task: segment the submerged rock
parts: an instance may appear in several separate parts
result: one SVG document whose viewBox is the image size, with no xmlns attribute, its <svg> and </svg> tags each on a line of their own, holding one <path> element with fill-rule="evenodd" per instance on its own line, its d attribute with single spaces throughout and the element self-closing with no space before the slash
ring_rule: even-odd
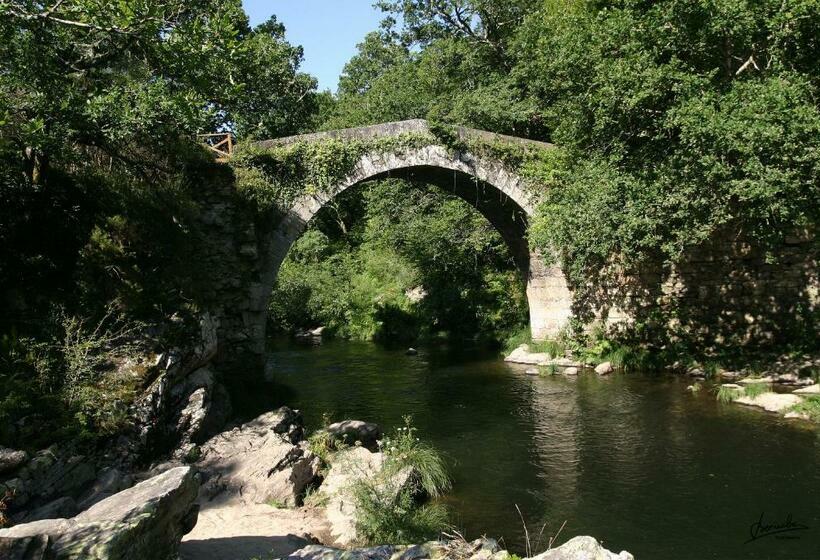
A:
<svg viewBox="0 0 820 560">
<path fill-rule="evenodd" d="M 138 560 L 151 559 L 162 560 L 175 558 L 181 537 L 195 526 L 198 508 L 194 504 L 199 486 L 191 467 L 180 467 L 148 480 L 99 502 L 88 510 L 70 519 L 61 518 L 38 521 L 0 530 L 0 541 L 6 539 L 4 546 L 27 550 L 34 546 L 41 551 L 43 539 L 47 539 L 46 550 L 39 556 L 21 556 L 59 560 Z"/>
</svg>

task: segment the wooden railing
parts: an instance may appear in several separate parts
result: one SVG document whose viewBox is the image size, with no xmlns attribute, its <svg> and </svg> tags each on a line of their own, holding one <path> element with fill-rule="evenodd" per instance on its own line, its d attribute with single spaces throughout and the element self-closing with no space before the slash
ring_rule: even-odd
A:
<svg viewBox="0 0 820 560">
<path fill-rule="evenodd" d="M 220 133 L 197 134 L 197 141 L 202 143 L 209 149 L 217 155 L 217 161 L 224 161 L 231 157 L 233 153 L 235 142 L 233 133 L 228 132 Z"/>
</svg>

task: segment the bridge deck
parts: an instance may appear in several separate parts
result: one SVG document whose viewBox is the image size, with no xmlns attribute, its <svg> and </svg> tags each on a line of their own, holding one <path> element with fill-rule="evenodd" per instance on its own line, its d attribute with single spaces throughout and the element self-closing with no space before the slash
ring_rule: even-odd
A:
<svg viewBox="0 0 820 560">
<path fill-rule="evenodd" d="M 291 144 L 299 142 L 317 142 L 330 139 L 341 140 L 362 140 L 386 137 L 398 136 L 402 134 L 431 132 L 429 121 L 421 119 L 400 121 L 368 126 L 342 129 L 292 136 L 256 142 L 257 147 L 266 148 Z M 462 139 L 478 139 L 490 142 L 500 141 L 525 146 L 529 146 L 541 148 L 552 148 L 553 144 L 517 137 L 505 135 L 459 126 L 453 128 Z"/>
</svg>

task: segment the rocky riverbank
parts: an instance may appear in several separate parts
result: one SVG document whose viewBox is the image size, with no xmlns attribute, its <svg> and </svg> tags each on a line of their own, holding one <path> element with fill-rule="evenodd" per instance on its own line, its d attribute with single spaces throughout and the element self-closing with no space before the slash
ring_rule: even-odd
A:
<svg viewBox="0 0 820 560">
<path fill-rule="evenodd" d="M 446 552 L 450 557 L 477 560 L 503 560 L 511 556 L 489 538 L 469 543 L 458 539 L 410 546 L 382 546 L 366 549 L 349 549 L 361 540 L 357 526 L 356 502 L 351 491 L 363 479 L 379 485 L 380 491 L 398 493 L 411 482 L 415 474 L 407 469 L 385 474 L 386 456 L 374 447 L 381 432 L 374 424 L 350 421 L 330 426 L 321 439 L 331 452 L 324 461 L 309 448 L 299 413 L 284 407 L 216 435 L 197 448 L 198 458 L 189 466 L 173 458 L 127 480 L 143 481 L 106 497 L 79 514 L 65 517 L 56 506 L 42 513 L 49 518 L 22 523 L 0 531 L 0 554 L 11 560 L 79 559 L 121 560 L 180 558 L 184 560 L 238 560 L 255 558 L 330 559 L 334 558 L 416 560 L 441 557 Z M 627 560 L 633 557 L 627 553 L 612 554 L 590 537 L 579 537 L 536 558 L 540 560 L 595 558 Z M 6 452 L 1 467 L 17 474 L 30 463 L 24 455 Z"/>
</svg>

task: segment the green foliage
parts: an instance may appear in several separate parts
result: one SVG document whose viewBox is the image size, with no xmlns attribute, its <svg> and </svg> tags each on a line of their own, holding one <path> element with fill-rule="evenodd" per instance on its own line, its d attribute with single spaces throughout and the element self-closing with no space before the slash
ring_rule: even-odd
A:
<svg viewBox="0 0 820 560">
<path fill-rule="evenodd" d="M 352 172 L 362 156 L 368 153 L 399 154 L 410 149 L 427 146 L 434 143 L 434 138 L 426 134 L 404 134 L 399 136 L 364 140 L 341 140 L 329 139 L 261 147 L 251 144 L 243 145 L 230 163 L 236 175 L 236 188 L 240 195 L 256 204 L 260 211 L 275 209 L 284 210 L 299 196 L 324 192 L 337 185 Z"/>
<path fill-rule="evenodd" d="M 744 395 L 744 389 L 740 388 L 728 387 L 722 384 L 715 387 L 716 399 L 721 403 L 730 403 Z"/>
<path fill-rule="evenodd" d="M 118 433 L 128 425 L 127 407 L 132 401 L 141 378 L 135 370 L 122 368 L 123 361 L 136 347 L 134 342 L 141 326 L 128 320 L 111 306 L 105 315 L 93 321 L 58 311 L 49 321 L 48 327 L 56 343 L 52 344 L 6 334 L 0 340 L 0 418 L 4 429 L 0 433 L 4 441 L 32 447 L 56 437 L 76 437 L 91 439 Z M 19 430 L 11 430 L 15 422 L 28 417 L 40 418 L 37 425 Z M 30 428 L 36 428 L 36 433 L 31 433 Z"/>
<path fill-rule="evenodd" d="M 127 408 L 136 395 L 138 379 L 113 367 L 128 351 L 131 334 L 123 325 L 143 321 L 154 323 L 163 337 L 177 338 L 188 318 L 206 305 L 213 274 L 219 274 L 202 254 L 208 239 L 198 221 L 204 200 L 231 177 L 193 142 L 194 133 L 231 129 L 243 138 L 297 133 L 313 123 L 315 114 L 328 100 L 314 94 L 315 80 L 297 71 L 303 52 L 284 41 L 284 28 L 273 19 L 252 30 L 239 0 L 113 2 L 101 0 L 44 3 L 16 1 L 0 2 L 0 226 L 0 293 L 4 303 L 0 331 L 5 336 L 0 362 L 0 437 L 21 440 L 27 446 L 49 444 L 66 435 L 96 436 L 117 433 L 127 420 Z M 117 300 L 122 317 L 107 314 L 111 302 Z"/>
<path fill-rule="evenodd" d="M 770 391 L 768 384 L 763 382 L 759 383 L 754 383 L 748 384 L 744 387 L 743 394 L 747 397 L 752 399 L 762 394 Z"/>
<path fill-rule="evenodd" d="M 430 498 L 434 498 L 449 490 L 451 486 L 443 461 L 436 451 L 419 440 L 409 417 L 405 417 L 405 425 L 383 441 L 382 449 L 385 454 L 385 464 L 379 476 L 358 482 L 352 490 L 356 504 L 356 529 L 361 539 L 368 544 L 386 543 L 407 544 L 422 542 L 438 536 L 447 525 L 447 512 L 441 504 L 418 504 L 416 500 L 421 493 Z M 409 482 L 404 484 L 404 477 L 400 474 L 408 470 L 413 473 Z"/>
<path fill-rule="evenodd" d="M 806 398 L 801 402 L 793 406 L 790 411 L 792 411 L 807 415 L 809 419 L 820 424 L 820 396 L 812 395 Z"/>
<path fill-rule="evenodd" d="M 632 271 L 653 260 L 674 262 L 729 223 L 765 247 L 775 246 L 796 228 L 817 224 L 820 162 L 816 63 L 808 60 L 805 53 L 818 53 L 817 44 L 805 34 L 806 25 L 820 24 L 818 5 L 804 2 L 673 2 L 658 3 L 624 2 L 604 9 L 597 3 L 547 2 L 523 24 L 515 42 L 523 55 L 515 68 L 536 100 L 554 139 L 572 154 L 559 188 L 549 189 L 533 223 L 531 240 L 544 251 L 559 255 L 571 284 L 578 290 L 581 301 L 589 299 L 619 271 Z"/>
</svg>

